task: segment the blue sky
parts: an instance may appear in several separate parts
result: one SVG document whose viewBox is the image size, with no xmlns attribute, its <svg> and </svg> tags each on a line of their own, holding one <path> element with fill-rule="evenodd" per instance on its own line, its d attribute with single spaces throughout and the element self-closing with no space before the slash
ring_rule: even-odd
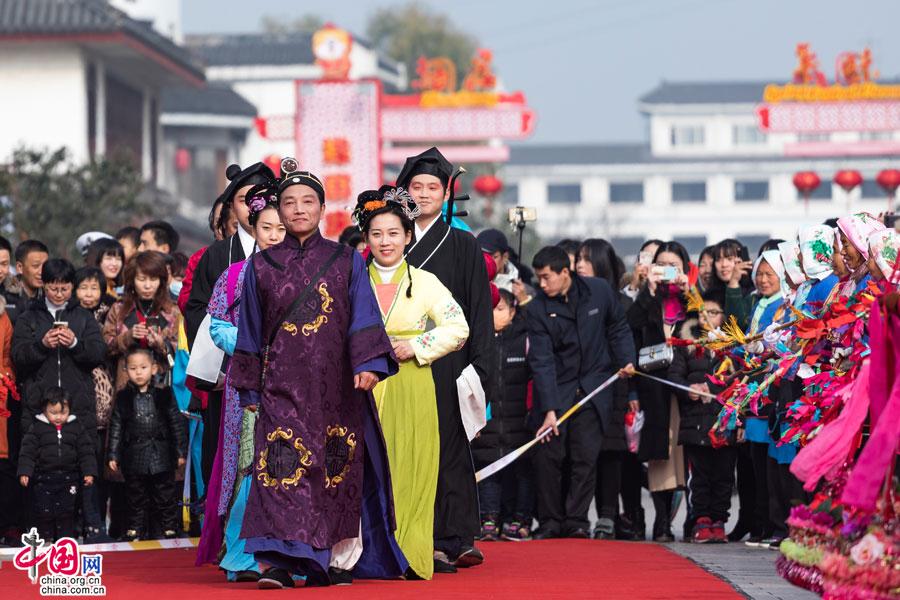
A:
<svg viewBox="0 0 900 600">
<path fill-rule="evenodd" d="M 811 42 L 829 79 L 833 78 L 835 57 L 842 51 L 872 47 L 875 67 L 884 79 L 900 75 L 900 4 L 895 0 L 562 0 L 459 0 L 443 2 L 424 1 L 420 3 L 451 15 L 454 21 L 494 52 L 495 69 L 509 90 L 522 90 L 538 114 L 537 130 L 529 142 L 602 142 L 643 140 L 645 125 L 635 106 L 638 98 L 664 80 L 767 80 L 788 78 L 794 66 L 794 48 L 797 42 Z M 368 15 L 378 6 L 395 6 L 399 3 L 355 0 L 184 0 L 183 7 L 185 33 L 257 31 L 263 14 L 291 19 L 309 12 L 362 35 Z"/>
</svg>

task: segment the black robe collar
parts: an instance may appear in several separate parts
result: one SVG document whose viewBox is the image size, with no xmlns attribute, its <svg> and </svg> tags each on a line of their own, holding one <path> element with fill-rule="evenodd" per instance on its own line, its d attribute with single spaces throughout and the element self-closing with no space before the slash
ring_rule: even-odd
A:
<svg viewBox="0 0 900 600">
<path fill-rule="evenodd" d="M 441 244 L 445 242 L 450 232 L 450 225 L 448 225 L 442 216 L 439 216 L 436 222 L 433 223 L 421 240 L 413 240 L 407 249 L 407 259 L 412 266 L 419 268 L 427 261 Z"/>
</svg>

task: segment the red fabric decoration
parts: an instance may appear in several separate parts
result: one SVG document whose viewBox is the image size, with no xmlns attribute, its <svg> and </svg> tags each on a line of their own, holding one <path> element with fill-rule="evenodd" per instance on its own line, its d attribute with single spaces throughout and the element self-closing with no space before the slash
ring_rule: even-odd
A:
<svg viewBox="0 0 900 600">
<path fill-rule="evenodd" d="M 486 252 L 483 252 L 483 256 L 484 258 L 489 281 L 493 281 L 496 276 L 498 271 L 496 263 L 490 254 Z"/>
</svg>

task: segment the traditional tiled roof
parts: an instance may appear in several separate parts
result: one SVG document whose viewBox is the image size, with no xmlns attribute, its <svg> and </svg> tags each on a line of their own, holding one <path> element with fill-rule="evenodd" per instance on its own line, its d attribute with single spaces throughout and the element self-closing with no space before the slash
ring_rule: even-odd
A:
<svg viewBox="0 0 900 600">
<path fill-rule="evenodd" d="M 680 82 L 663 81 L 655 88 L 640 98 L 639 102 L 645 104 L 721 104 L 744 103 L 749 104 L 762 102 L 765 86 L 774 81 L 764 81 Z"/>
<path fill-rule="evenodd" d="M 316 61 L 311 48 L 312 34 L 303 32 L 273 34 L 267 33 L 211 34 L 191 35 L 186 37 L 186 44 L 210 66 L 277 65 L 303 65 L 312 64 Z M 399 63 L 378 54 L 378 67 L 394 74 L 399 74 L 400 68 Z M 367 41 L 354 37 L 354 42 L 368 48 L 372 48 Z"/>
<path fill-rule="evenodd" d="M 0 39 L 39 36 L 43 37 L 104 34 L 124 34 L 170 61 L 196 79 L 204 79 L 202 66 L 198 65 L 187 51 L 156 31 L 149 23 L 136 20 L 102 0 L 0 0 Z"/>
<path fill-rule="evenodd" d="M 509 165 L 579 165 L 602 164 L 630 164 L 648 162 L 653 160 L 649 145 L 644 143 L 610 143 L 608 144 L 542 144 L 514 146 L 510 147 L 510 156 Z"/>
<path fill-rule="evenodd" d="M 202 88 L 198 88 L 191 86 L 168 87 L 163 89 L 161 99 L 162 113 L 190 113 L 255 117 L 257 113 L 256 107 L 227 85 L 211 84 Z"/>
</svg>

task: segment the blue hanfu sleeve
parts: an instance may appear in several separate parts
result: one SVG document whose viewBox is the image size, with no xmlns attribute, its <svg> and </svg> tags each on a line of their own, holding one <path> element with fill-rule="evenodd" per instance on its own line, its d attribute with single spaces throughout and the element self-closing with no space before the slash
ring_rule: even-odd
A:
<svg viewBox="0 0 900 600">
<path fill-rule="evenodd" d="M 239 323 L 230 372 L 230 383 L 238 391 L 241 405 L 246 406 L 259 404 L 263 372 L 264 350 L 262 324 L 262 312 L 258 294 L 254 262 L 249 259 L 245 273 L 240 306 Z"/>
<path fill-rule="evenodd" d="M 218 348 L 224 351 L 227 355 L 232 356 L 234 353 L 237 341 L 238 329 L 235 325 L 227 321 L 213 317 L 211 317 L 210 327 L 209 332 L 213 342 Z"/>
</svg>

